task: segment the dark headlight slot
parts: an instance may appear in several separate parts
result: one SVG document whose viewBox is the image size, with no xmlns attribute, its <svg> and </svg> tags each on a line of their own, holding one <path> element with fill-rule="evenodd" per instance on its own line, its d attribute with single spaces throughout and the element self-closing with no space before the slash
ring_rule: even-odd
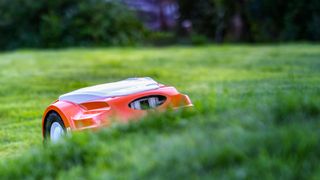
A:
<svg viewBox="0 0 320 180">
<path fill-rule="evenodd" d="M 131 102 L 129 105 L 130 108 L 138 110 L 143 110 L 152 109 L 157 107 L 161 105 L 166 101 L 166 97 L 164 96 L 159 95 L 155 95 L 153 96 L 148 96 L 137 99 Z"/>
</svg>

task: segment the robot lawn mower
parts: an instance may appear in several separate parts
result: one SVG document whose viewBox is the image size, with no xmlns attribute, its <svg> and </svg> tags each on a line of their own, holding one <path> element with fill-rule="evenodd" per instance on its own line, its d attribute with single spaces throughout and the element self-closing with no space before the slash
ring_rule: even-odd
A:
<svg viewBox="0 0 320 180">
<path fill-rule="evenodd" d="M 62 137 L 66 132 L 77 131 L 88 129 L 97 129 L 103 127 L 109 126 L 113 121 L 126 122 L 144 117 L 150 110 L 163 111 L 169 108 L 175 109 L 193 106 L 192 103 L 187 95 L 181 94 L 173 87 L 160 84 L 150 78 L 130 78 L 125 80 L 116 82 L 98 85 L 84 88 L 62 95 L 45 110 L 42 121 L 42 129 L 43 137 L 47 140 L 56 141 Z"/>
</svg>

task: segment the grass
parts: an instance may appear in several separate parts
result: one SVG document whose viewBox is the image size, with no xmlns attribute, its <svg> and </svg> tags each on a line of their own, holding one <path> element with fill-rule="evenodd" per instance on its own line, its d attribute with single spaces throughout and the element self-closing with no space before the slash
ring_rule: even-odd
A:
<svg viewBox="0 0 320 180">
<path fill-rule="evenodd" d="M 320 46 L 308 44 L 290 44 L 288 45 L 261 45 L 257 46 L 235 45 L 192 47 L 170 47 L 158 49 L 148 48 L 130 48 L 43 50 L 23 50 L 0 54 L 0 174 L 3 179 L 48 178 L 72 178 L 77 177 L 81 179 L 130 178 L 134 179 L 191 178 L 248 179 L 262 178 L 267 179 L 290 178 L 303 179 L 318 179 L 320 175 L 318 164 L 320 157 L 320 84 Z M 41 127 L 41 118 L 45 107 L 63 93 L 86 86 L 123 79 L 135 76 L 150 76 L 162 83 L 174 85 L 182 92 L 188 94 L 195 104 L 195 108 L 191 111 L 172 112 L 162 115 L 156 115 L 135 123 L 124 125 L 115 124 L 111 127 L 96 133 L 89 132 L 76 134 L 57 145 L 42 146 Z"/>
</svg>

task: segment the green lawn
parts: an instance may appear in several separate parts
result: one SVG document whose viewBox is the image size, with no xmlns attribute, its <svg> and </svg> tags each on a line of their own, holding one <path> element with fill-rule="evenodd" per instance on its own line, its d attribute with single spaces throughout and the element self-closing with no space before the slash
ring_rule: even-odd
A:
<svg viewBox="0 0 320 180">
<path fill-rule="evenodd" d="M 62 50 L 22 50 L 21 51 L 0 53 L 0 177 L 11 179 L 22 178 L 71 178 L 79 176 L 83 178 L 132 178 L 136 179 L 147 178 L 192 178 L 201 177 L 211 179 L 211 177 L 244 179 L 249 178 L 288 178 L 307 179 L 320 177 L 320 84 L 320 45 L 302 44 L 290 44 L 288 45 L 232 45 L 192 47 L 141 48 L 66 49 Z M 119 80 L 137 76 L 149 76 L 162 83 L 176 86 L 182 93 L 188 94 L 195 104 L 194 110 L 185 112 L 172 112 L 159 116 L 154 116 L 139 122 L 127 125 L 116 125 L 97 133 L 76 134 L 71 138 L 56 145 L 42 146 L 41 117 L 45 108 L 61 94 L 81 87 Z"/>
</svg>

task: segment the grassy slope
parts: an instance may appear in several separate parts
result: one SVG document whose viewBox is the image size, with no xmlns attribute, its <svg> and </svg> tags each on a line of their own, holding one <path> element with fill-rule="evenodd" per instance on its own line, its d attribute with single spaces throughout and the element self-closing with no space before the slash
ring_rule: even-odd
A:
<svg viewBox="0 0 320 180">
<path fill-rule="evenodd" d="M 0 173 L 5 177 L 41 177 L 45 176 L 58 177 L 73 177 L 80 174 L 84 177 L 191 177 L 200 175 L 204 177 L 218 176 L 226 178 L 265 177 L 295 177 L 306 178 L 319 176 L 320 170 L 317 165 L 320 159 L 319 123 L 320 113 L 320 45 L 299 44 L 276 46 L 238 46 L 174 47 L 159 49 L 75 49 L 56 51 L 22 51 L 0 54 L 0 156 L 1 160 Z M 57 146 L 41 147 L 41 118 L 44 108 L 61 94 L 80 87 L 122 79 L 134 76 L 149 76 L 163 83 L 174 85 L 183 92 L 190 95 L 196 106 L 195 112 L 171 113 L 162 117 L 156 117 L 126 126 L 116 126 L 95 134 L 79 134 Z M 29 150 L 32 146 L 36 146 L 33 150 Z"/>
</svg>

